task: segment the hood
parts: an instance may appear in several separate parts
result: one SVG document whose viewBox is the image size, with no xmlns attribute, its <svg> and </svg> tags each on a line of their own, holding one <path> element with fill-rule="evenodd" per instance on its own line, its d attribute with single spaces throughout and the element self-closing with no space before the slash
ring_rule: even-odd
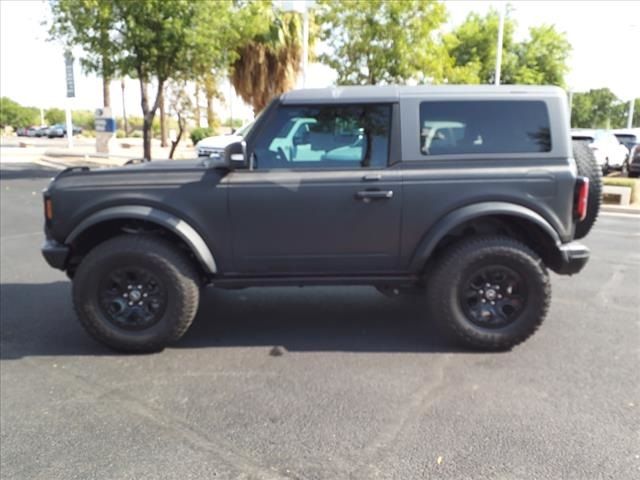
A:
<svg viewBox="0 0 640 480">
<path fill-rule="evenodd" d="M 216 136 L 208 137 L 203 139 L 197 144 L 196 148 L 219 148 L 223 149 L 228 145 L 232 143 L 242 141 L 243 137 L 236 135 L 220 135 Z"/>
</svg>

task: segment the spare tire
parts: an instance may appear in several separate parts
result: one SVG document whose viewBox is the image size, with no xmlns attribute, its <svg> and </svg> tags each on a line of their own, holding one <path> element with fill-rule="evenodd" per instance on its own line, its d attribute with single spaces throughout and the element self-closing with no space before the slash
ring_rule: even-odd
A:
<svg viewBox="0 0 640 480">
<path fill-rule="evenodd" d="M 578 175 L 589 178 L 589 194 L 587 204 L 587 212 L 586 217 L 583 221 L 576 223 L 574 238 L 580 239 L 586 236 L 593 226 L 598 216 L 600 210 L 602 199 L 602 173 L 601 168 L 598 164 L 592 151 L 584 142 L 578 141 L 573 141 L 573 153 L 577 167 Z"/>
</svg>

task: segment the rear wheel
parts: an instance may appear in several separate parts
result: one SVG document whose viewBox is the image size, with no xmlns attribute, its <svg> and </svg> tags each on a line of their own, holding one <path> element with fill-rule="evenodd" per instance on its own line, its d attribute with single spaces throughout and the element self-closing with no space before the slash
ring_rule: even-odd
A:
<svg viewBox="0 0 640 480">
<path fill-rule="evenodd" d="M 625 160 L 622 166 L 621 171 L 621 175 L 624 177 L 629 177 L 629 165 L 628 160 Z"/>
<path fill-rule="evenodd" d="M 451 247 L 445 253 L 429 277 L 427 293 L 432 315 L 460 340 L 465 345 L 486 350 L 505 350 L 517 345 L 533 334 L 545 318 L 550 302 L 550 285 L 548 273 L 540 258 L 525 245 L 511 238 L 499 236 L 472 237 Z"/>
<path fill-rule="evenodd" d="M 602 172 L 591 150 L 584 142 L 573 141 L 573 153 L 579 175 L 589 178 L 589 195 L 587 201 L 587 211 L 586 218 L 576 224 L 574 236 L 577 239 L 584 238 L 589 232 L 595 223 L 600 210 L 602 199 Z"/>
<path fill-rule="evenodd" d="M 170 243 L 160 238 L 141 235 L 125 235 L 108 240 L 94 248 L 79 265 L 75 273 L 73 285 L 73 301 L 80 321 L 89 333 L 99 341 L 116 350 L 131 352 L 148 352 L 161 350 L 169 344 L 178 340 L 187 330 L 196 314 L 199 300 L 199 288 L 197 272 L 187 257 Z"/>
</svg>

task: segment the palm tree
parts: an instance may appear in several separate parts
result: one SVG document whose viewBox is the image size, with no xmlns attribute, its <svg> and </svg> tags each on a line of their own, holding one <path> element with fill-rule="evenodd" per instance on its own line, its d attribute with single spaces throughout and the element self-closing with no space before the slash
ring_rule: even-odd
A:
<svg viewBox="0 0 640 480">
<path fill-rule="evenodd" d="M 273 97 L 293 88 L 301 70 L 302 48 L 301 18 L 299 14 L 291 12 L 278 12 L 270 11 L 271 19 L 268 30 L 255 35 L 236 49 L 237 59 L 232 65 L 230 79 L 237 93 L 244 101 L 252 106 L 256 114 L 262 110 Z"/>
</svg>

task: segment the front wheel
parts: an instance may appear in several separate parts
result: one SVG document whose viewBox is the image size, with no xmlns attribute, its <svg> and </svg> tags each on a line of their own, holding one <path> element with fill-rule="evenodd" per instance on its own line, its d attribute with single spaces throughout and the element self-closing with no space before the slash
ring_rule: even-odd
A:
<svg viewBox="0 0 640 480">
<path fill-rule="evenodd" d="M 461 241 L 447 250 L 429 277 L 427 293 L 432 314 L 465 345 L 486 350 L 506 350 L 524 341 L 535 332 L 545 318 L 550 302 L 550 283 L 547 271 L 541 259 L 525 245 L 511 238 L 499 236 L 481 236 Z"/>
<path fill-rule="evenodd" d="M 187 257 L 173 245 L 163 239 L 144 235 L 123 235 L 106 241 L 93 249 L 82 261 L 75 272 L 73 283 L 73 298 L 76 311 L 80 321 L 87 331 L 100 342 L 116 350 L 128 352 L 149 352 L 162 350 L 166 346 L 182 337 L 190 325 L 197 311 L 199 300 L 199 285 L 197 272 Z"/>
</svg>

